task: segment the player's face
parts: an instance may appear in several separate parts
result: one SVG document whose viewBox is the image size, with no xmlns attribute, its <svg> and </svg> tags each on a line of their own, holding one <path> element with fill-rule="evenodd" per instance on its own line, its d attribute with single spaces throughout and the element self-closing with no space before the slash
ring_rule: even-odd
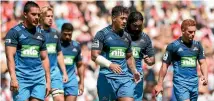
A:
<svg viewBox="0 0 214 101">
<path fill-rule="evenodd" d="M 69 31 L 66 30 L 62 31 L 62 40 L 68 42 L 70 42 L 72 37 L 72 31 Z"/>
<path fill-rule="evenodd" d="M 130 28 L 130 32 L 134 35 L 138 36 L 142 31 L 143 25 L 143 21 L 139 20 L 138 21 L 131 23 Z"/>
<path fill-rule="evenodd" d="M 196 30 L 196 26 L 190 26 L 185 29 L 187 30 L 184 30 L 183 37 L 184 35 L 185 39 L 189 40 L 187 41 L 192 41 L 194 38 Z"/>
<path fill-rule="evenodd" d="M 53 12 L 51 11 L 47 11 L 46 14 L 43 19 L 44 20 L 44 24 L 50 27 L 52 25 L 53 19 Z"/>
<path fill-rule="evenodd" d="M 29 12 L 25 13 L 24 14 L 25 20 L 27 20 L 27 21 L 30 25 L 35 26 L 38 24 L 40 13 L 40 9 L 37 7 L 30 7 L 30 8 Z"/>
<path fill-rule="evenodd" d="M 125 28 L 127 22 L 128 14 L 122 13 L 122 14 L 113 18 L 113 22 L 116 27 L 116 28 L 120 29 L 120 30 Z"/>
</svg>

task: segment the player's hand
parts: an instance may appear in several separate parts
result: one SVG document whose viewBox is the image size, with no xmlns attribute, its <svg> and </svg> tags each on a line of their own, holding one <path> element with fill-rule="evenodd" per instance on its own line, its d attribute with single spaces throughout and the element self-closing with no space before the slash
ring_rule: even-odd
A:
<svg viewBox="0 0 214 101">
<path fill-rule="evenodd" d="M 120 65 L 112 63 L 111 63 L 109 68 L 115 73 L 118 74 L 122 73 L 122 69 L 121 69 Z"/>
<path fill-rule="evenodd" d="M 10 90 L 14 92 L 17 92 L 19 88 L 19 85 L 17 80 L 15 79 L 16 80 L 11 80 L 10 83 Z"/>
<path fill-rule="evenodd" d="M 79 90 L 78 94 L 79 92 L 78 96 L 82 95 L 84 91 L 84 84 L 79 84 Z"/>
<path fill-rule="evenodd" d="M 141 77 L 139 72 L 135 72 L 134 75 L 134 79 L 135 83 L 139 83 L 141 81 Z"/>
<path fill-rule="evenodd" d="M 206 77 L 205 76 L 201 76 L 200 78 L 204 86 L 207 85 L 208 81 Z"/>
<path fill-rule="evenodd" d="M 48 97 L 50 93 L 51 89 L 51 85 L 50 82 L 46 82 L 46 93 L 45 97 Z"/>
<path fill-rule="evenodd" d="M 68 82 L 68 77 L 67 73 L 64 73 L 63 76 L 63 81 L 64 83 Z"/>
<path fill-rule="evenodd" d="M 163 92 L 163 89 L 162 84 L 157 84 L 154 89 L 155 90 L 155 94 L 157 97 L 158 94 Z"/>
</svg>

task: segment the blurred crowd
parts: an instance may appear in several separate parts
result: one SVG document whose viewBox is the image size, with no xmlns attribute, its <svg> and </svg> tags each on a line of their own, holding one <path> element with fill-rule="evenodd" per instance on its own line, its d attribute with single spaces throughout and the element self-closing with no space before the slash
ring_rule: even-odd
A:
<svg viewBox="0 0 214 101">
<path fill-rule="evenodd" d="M 54 9 L 54 22 L 53 27 L 57 29 L 60 32 L 61 27 L 63 23 L 68 22 L 73 23 L 74 29 L 72 39 L 78 41 L 81 45 L 83 60 L 86 65 L 85 78 L 85 85 L 84 94 L 78 97 L 78 101 L 98 101 L 97 96 L 96 88 L 97 78 L 99 70 L 99 66 L 92 62 L 91 57 L 91 41 L 95 35 L 98 30 L 100 30 L 110 24 L 111 24 L 111 9 L 116 5 L 123 5 L 130 8 L 131 11 L 139 10 L 144 16 L 144 32 L 148 34 L 152 41 L 156 53 L 155 58 L 156 58 L 156 62 L 154 66 L 147 66 L 145 63 L 143 67 L 144 71 L 144 101 L 154 101 L 155 99 L 153 88 L 156 83 L 159 70 L 161 66 L 161 59 L 167 44 L 178 38 L 181 34 L 180 25 L 183 20 L 188 18 L 195 19 L 197 23 L 197 31 L 194 39 L 201 42 L 205 52 L 208 68 L 208 85 L 203 87 L 199 80 L 199 101 L 214 101 L 214 1 L 191 1 L 187 0 L 183 1 L 157 1 L 153 0 L 149 1 L 132 1 L 128 0 L 118 1 L 107 0 L 103 1 L 96 1 L 92 0 L 86 1 L 42 1 L 36 0 L 40 7 L 51 5 Z M 1 94 L 1 101 L 12 101 L 11 94 L 9 88 L 9 84 L 10 78 L 6 68 L 6 61 L 4 45 L 4 38 L 9 29 L 22 21 L 22 13 L 23 7 L 26 1 L 1 1 L 1 21 L 0 19 L 1 27 L 1 41 L 0 46 L 1 56 L 0 60 L 1 64 L 1 86 L 0 90 Z M 172 84 L 173 67 L 169 66 L 167 74 L 164 81 L 163 101 L 176 101 L 173 93 Z M 47 100 L 51 101 L 51 97 Z M 200 72 L 199 68 L 197 72 Z"/>
</svg>

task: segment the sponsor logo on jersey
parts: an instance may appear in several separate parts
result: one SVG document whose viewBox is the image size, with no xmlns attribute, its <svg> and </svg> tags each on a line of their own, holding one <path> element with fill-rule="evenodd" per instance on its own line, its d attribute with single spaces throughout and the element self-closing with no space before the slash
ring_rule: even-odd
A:
<svg viewBox="0 0 214 101">
<path fill-rule="evenodd" d="M 125 52 L 126 48 L 124 47 L 110 47 L 110 51 L 109 56 L 111 58 L 125 58 Z"/>
<path fill-rule="evenodd" d="M 112 37 L 110 37 L 106 40 L 113 40 Z"/>
<path fill-rule="evenodd" d="M 11 39 L 5 39 L 5 43 L 11 43 Z"/>
<path fill-rule="evenodd" d="M 37 36 L 37 39 L 42 40 L 44 39 L 40 36 Z"/>
<path fill-rule="evenodd" d="M 22 44 L 21 55 L 23 57 L 37 57 L 38 59 L 39 55 L 39 46 L 23 45 Z"/>
<path fill-rule="evenodd" d="M 166 61 L 168 57 L 168 53 L 169 55 L 168 51 L 166 51 L 163 57 L 163 60 Z"/>
<path fill-rule="evenodd" d="M 74 52 L 77 52 L 77 49 L 75 48 L 74 47 L 72 51 Z"/>
<path fill-rule="evenodd" d="M 48 53 L 56 53 L 56 43 L 50 43 L 46 44 L 47 49 Z"/>
<path fill-rule="evenodd" d="M 25 39 L 26 37 L 22 34 L 20 37 L 20 39 Z"/>
<path fill-rule="evenodd" d="M 181 67 L 196 67 L 196 57 L 192 56 L 194 57 L 181 57 Z"/>
<path fill-rule="evenodd" d="M 73 65 L 74 57 L 75 56 L 64 56 L 64 61 L 65 65 Z"/>
<path fill-rule="evenodd" d="M 97 48 L 99 48 L 99 40 L 94 40 L 92 44 L 92 47 Z"/>
<path fill-rule="evenodd" d="M 134 57 L 135 58 L 139 58 L 140 51 L 140 47 L 132 47 L 132 53 Z"/>
<path fill-rule="evenodd" d="M 58 36 L 56 35 L 54 35 L 54 38 L 58 38 Z"/>
</svg>

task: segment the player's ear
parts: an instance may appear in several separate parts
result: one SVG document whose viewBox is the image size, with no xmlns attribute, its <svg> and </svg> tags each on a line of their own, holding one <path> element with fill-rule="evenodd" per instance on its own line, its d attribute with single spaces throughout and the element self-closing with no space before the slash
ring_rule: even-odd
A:
<svg viewBox="0 0 214 101">
<path fill-rule="evenodd" d="M 23 15 L 26 20 L 27 17 L 27 13 L 24 12 Z"/>
</svg>

